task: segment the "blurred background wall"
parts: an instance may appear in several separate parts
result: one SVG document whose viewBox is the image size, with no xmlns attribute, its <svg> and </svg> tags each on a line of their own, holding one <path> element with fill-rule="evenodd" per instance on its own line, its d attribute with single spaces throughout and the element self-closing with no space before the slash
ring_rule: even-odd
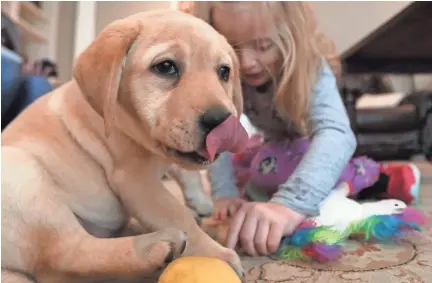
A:
<svg viewBox="0 0 432 283">
<path fill-rule="evenodd" d="M 65 81 L 71 78 L 71 71 L 74 59 L 94 38 L 106 25 L 113 21 L 127 16 L 137 12 L 158 9 L 167 9 L 176 7 L 176 1 L 108 1 L 81 1 L 77 2 L 65 1 L 41 1 L 41 11 L 46 21 L 34 23 L 33 28 L 44 37 L 43 41 L 31 40 L 26 43 L 26 52 L 30 59 L 36 59 L 40 57 L 48 57 L 58 64 L 59 72 L 59 80 Z M 313 1 L 312 4 L 315 9 L 321 31 L 333 40 L 339 53 L 343 53 L 360 40 L 411 3 L 412 1 L 387 2 L 383 1 L 369 1 L 323 2 Z M 416 88 L 432 88 L 432 79 L 427 75 L 417 75 L 415 78 Z M 411 78 L 403 77 L 394 77 L 395 84 L 403 91 L 409 88 L 412 84 Z M 3 1 L 1 5 L 3 10 L 10 2 Z"/>
</svg>

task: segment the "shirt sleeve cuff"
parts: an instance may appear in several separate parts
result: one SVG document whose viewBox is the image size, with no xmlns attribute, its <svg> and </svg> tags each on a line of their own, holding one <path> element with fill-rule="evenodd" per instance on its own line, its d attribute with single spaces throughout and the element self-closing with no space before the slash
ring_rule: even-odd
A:
<svg viewBox="0 0 432 283">
<path fill-rule="evenodd" d="M 237 188 L 233 174 L 233 170 L 231 160 L 231 153 L 222 153 L 218 160 L 210 166 L 209 171 L 209 177 L 211 186 L 212 198 L 216 200 L 218 199 L 230 197 L 239 197 L 239 192 Z"/>
<path fill-rule="evenodd" d="M 319 208 L 320 204 L 316 201 L 320 199 L 318 196 L 314 196 L 312 192 L 310 192 L 303 196 L 300 196 L 293 193 L 285 186 L 281 187 L 278 192 L 271 198 L 270 202 L 278 203 L 287 207 L 301 214 L 309 216 L 319 216 Z"/>
</svg>

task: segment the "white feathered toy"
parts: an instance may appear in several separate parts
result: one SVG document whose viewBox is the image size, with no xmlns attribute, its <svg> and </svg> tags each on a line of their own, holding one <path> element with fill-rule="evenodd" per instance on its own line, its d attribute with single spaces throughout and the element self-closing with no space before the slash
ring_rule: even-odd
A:
<svg viewBox="0 0 432 283">
<path fill-rule="evenodd" d="M 284 239 L 279 250 L 279 256 L 284 259 L 298 259 L 315 260 L 321 262 L 328 262 L 339 258 L 343 251 L 343 243 L 353 234 L 360 234 L 364 235 L 365 240 L 392 241 L 399 239 L 408 233 L 415 231 L 420 231 L 425 222 L 425 218 L 423 214 L 413 208 L 409 207 L 402 201 L 389 199 L 373 202 L 360 203 L 348 198 L 349 188 L 347 184 L 343 183 L 338 188 L 333 191 L 320 207 L 320 216 L 309 218 L 302 223 L 292 235 Z"/>
</svg>

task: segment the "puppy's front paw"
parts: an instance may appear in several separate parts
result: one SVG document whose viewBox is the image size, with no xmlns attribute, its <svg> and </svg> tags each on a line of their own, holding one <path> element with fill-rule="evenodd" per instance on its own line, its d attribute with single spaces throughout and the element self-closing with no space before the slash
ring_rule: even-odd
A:
<svg viewBox="0 0 432 283">
<path fill-rule="evenodd" d="M 196 246 L 191 243 L 191 244 L 185 253 L 185 255 L 195 255 L 202 256 L 215 257 L 220 259 L 224 261 L 230 265 L 238 275 L 242 279 L 244 275 L 244 269 L 242 265 L 241 261 L 237 253 L 233 250 L 223 247 L 215 242 L 207 244 L 204 248 Z"/>
<path fill-rule="evenodd" d="M 220 258 L 228 263 L 235 271 L 239 277 L 243 279 L 244 275 L 244 269 L 242 265 L 241 261 L 237 253 L 234 251 L 230 249 L 225 248 L 225 250 L 221 256 Z"/>
<path fill-rule="evenodd" d="M 187 247 L 184 253 L 184 256 L 200 256 L 215 257 L 220 259 L 228 263 L 242 279 L 245 271 L 244 270 L 240 258 L 236 252 L 223 246 L 214 240 L 207 234 L 201 229 L 197 227 L 197 229 L 189 231 L 189 239 Z"/>
<path fill-rule="evenodd" d="M 141 235 L 136 237 L 135 245 L 138 256 L 148 261 L 151 266 L 155 269 L 181 256 L 186 248 L 187 242 L 187 234 L 180 230 L 171 228 L 152 233 Z"/>
<path fill-rule="evenodd" d="M 214 205 L 212 200 L 208 197 L 203 197 L 192 201 L 188 202 L 188 206 L 192 209 L 201 217 L 208 217 L 212 215 L 214 210 Z"/>
</svg>

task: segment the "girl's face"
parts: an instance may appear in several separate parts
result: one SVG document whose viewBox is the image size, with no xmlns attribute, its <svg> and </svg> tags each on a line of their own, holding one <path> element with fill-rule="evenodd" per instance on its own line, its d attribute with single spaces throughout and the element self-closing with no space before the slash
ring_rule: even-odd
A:
<svg viewBox="0 0 432 283">
<path fill-rule="evenodd" d="M 236 49 L 239 58 L 243 82 L 252 86 L 260 86 L 279 74 L 282 64 L 282 57 L 280 51 L 270 38 L 270 30 L 269 26 L 254 9 L 246 7 L 244 8 L 231 8 L 228 3 L 225 7 L 214 7 L 212 21 L 214 28 L 227 38 L 228 42 Z"/>
</svg>

